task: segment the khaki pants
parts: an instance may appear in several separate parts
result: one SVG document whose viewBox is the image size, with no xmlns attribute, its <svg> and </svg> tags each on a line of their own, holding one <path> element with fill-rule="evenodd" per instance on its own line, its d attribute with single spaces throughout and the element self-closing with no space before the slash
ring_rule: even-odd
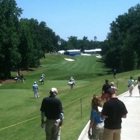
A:
<svg viewBox="0 0 140 140">
<path fill-rule="evenodd" d="M 57 140 L 58 139 L 58 135 L 59 129 L 60 127 L 55 124 L 56 122 L 56 120 L 46 120 L 46 129 L 45 127 L 46 133 L 46 140 Z"/>
<path fill-rule="evenodd" d="M 121 129 L 117 129 L 111 130 L 113 129 L 108 129 L 104 128 L 103 139 L 104 140 L 121 140 L 121 136 L 120 138 L 121 133 Z"/>
<path fill-rule="evenodd" d="M 38 93 L 38 89 L 34 89 L 34 98 L 38 98 L 39 97 Z"/>
</svg>

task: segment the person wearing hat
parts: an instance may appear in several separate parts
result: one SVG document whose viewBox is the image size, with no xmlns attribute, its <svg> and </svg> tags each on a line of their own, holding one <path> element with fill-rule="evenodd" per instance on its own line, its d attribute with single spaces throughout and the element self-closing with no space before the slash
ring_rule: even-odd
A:
<svg viewBox="0 0 140 140">
<path fill-rule="evenodd" d="M 111 82 L 110 86 L 112 86 L 110 87 L 116 91 L 118 91 L 117 87 L 114 85 L 114 82 Z"/>
<path fill-rule="evenodd" d="M 36 80 L 33 85 L 34 98 L 39 98 L 38 90 L 38 86 L 36 82 Z"/>
<path fill-rule="evenodd" d="M 105 98 L 107 102 L 109 99 L 108 90 L 111 86 L 109 84 L 109 79 L 108 81 L 106 78 L 105 83 L 102 87 L 102 94 L 101 92 L 102 95 L 101 97 L 103 101 Z"/>
<path fill-rule="evenodd" d="M 122 101 L 117 98 L 116 94 L 114 89 L 111 88 L 108 90 L 108 94 L 110 98 L 110 100 L 104 103 L 103 108 L 101 114 L 101 116 L 104 121 L 104 125 L 103 140 L 121 140 L 121 128 L 122 118 L 126 118 L 127 117 L 127 113 L 128 113 L 127 109 L 125 105 Z"/>
<path fill-rule="evenodd" d="M 57 140 L 60 135 L 60 129 L 62 125 L 64 117 L 64 115 L 61 101 L 60 100 L 56 98 L 57 93 L 58 95 L 58 90 L 54 87 L 50 89 L 50 96 L 48 97 L 43 98 L 40 110 L 41 112 L 41 125 L 42 129 L 45 122 L 45 124 L 46 140 Z M 46 121 L 45 119 L 46 117 Z"/>
<path fill-rule="evenodd" d="M 130 78 L 128 82 L 128 85 L 129 95 L 132 96 L 132 92 L 134 88 L 134 81 L 132 76 L 130 76 Z"/>
</svg>

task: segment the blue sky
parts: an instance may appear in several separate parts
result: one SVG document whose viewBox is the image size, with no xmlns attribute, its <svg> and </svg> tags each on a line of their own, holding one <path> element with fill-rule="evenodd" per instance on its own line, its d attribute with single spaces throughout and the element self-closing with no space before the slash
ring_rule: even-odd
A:
<svg viewBox="0 0 140 140">
<path fill-rule="evenodd" d="M 32 18 L 36 19 L 40 22 L 42 21 L 46 22 L 47 26 L 52 29 L 55 33 L 65 40 L 68 40 L 68 37 L 72 36 L 76 36 L 78 39 L 82 39 L 85 35 L 89 40 L 94 40 L 94 36 L 97 36 L 97 40 L 99 41 L 103 41 L 105 40 L 107 35 L 110 31 L 109 29 L 110 27 L 110 23 L 115 20 L 118 16 L 128 12 L 128 9 L 137 5 L 140 1 L 138 0 L 26 0 L 28 1 L 22 0 L 16 0 L 17 4 L 18 7 L 23 9 L 23 13 L 20 17 L 25 18 L 31 19 Z"/>
</svg>

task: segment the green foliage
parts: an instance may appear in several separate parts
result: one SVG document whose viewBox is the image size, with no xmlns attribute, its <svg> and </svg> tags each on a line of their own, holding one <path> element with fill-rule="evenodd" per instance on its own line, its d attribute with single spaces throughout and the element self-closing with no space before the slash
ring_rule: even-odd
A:
<svg viewBox="0 0 140 140">
<path fill-rule="evenodd" d="M 140 4 L 137 4 L 136 6 L 129 9 L 128 11 L 129 12 L 122 15 L 119 15 L 117 19 L 111 23 L 110 31 L 111 31 L 108 35 L 106 42 L 105 40 L 105 45 L 103 49 L 103 54 L 105 54 L 105 61 L 107 65 L 108 66 L 113 69 L 115 64 L 115 68 L 116 67 L 118 72 L 128 71 L 133 70 L 139 68 L 140 64 L 140 56 L 139 58 L 140 52 L 140 45 L 139 47 L 140 41 L 140 33 L 139 35 L 140 27 Z"/>
<path fill-rule="evenodd" d="M 66 41 L 62 39 L 60 39 L 60 45 L 58 47 L 59 50 L 63 50 L 76 49 L 80 49 L 82 51 L 91 49 L 100 48 L 102 47 L 102 43 L 104 42 L 95 41 L 91 40 L 90 42 L 87 37 L 84 36 L 83 39 L 77 39 L 77 37 L 75 36 L 70 36 L 68 39 L 68 41 Z"/>
</svg>

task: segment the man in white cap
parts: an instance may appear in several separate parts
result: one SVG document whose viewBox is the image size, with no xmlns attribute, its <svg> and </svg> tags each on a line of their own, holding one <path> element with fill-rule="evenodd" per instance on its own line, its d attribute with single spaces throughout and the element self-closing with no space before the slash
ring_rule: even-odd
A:
<svg viewBox="0 0 140 140">
<path fill-rule="evenodd" d="M 58 94 L 58 90 L 55 88 L 51 88 L 50 92 L 50 96 L 49 97 L 45 97 L 42 101 L 41 108 L 40 107 L 41 115 L 41 126 L 42 128 L 45 121 L 46 125 L 45 123 L 46 140 L 58 140 L 58 138 L 60 134 L 60 128 L 62 124 L 64 117 L 64 115 L 61 101 L 58 99 L 54 97 Z M 44 120 L 45 118 L 46 116 L 46 121 Z"/>
<path fill-rule="evenodd" d="M 34 94 L 34 98 L 39 98 L 38 91 L 38 86 L 36 82 L 34 82 L 33 87 Z"/>
</svg>

